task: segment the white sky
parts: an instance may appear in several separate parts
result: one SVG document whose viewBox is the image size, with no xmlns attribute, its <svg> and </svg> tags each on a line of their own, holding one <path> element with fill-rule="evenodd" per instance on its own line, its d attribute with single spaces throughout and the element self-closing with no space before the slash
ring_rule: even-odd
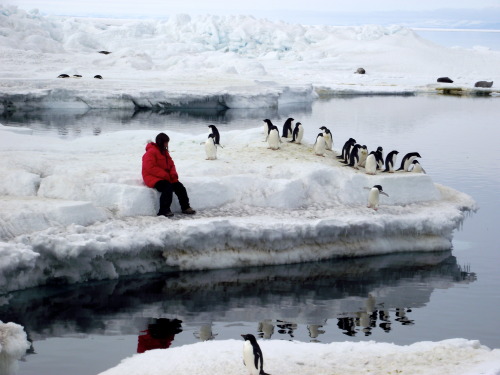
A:
<svg viewBox="0 0 500 375">
<path fill-rule="evenodd" d="M 43 14 L 64 15 L 90 15 L 94 14 L 150 16 L 155 15 L 159 17 L 180 13 L 237 14 L 250 14 L 259 15 L 266 12 L 279 10 L 295 12 L 299 11 L 310 12 L 345 12 L 388 11 L 424 11 L 447 8 L 462 9 L 481 9 L 487 7 L 500 7 L 500 0 L 279 0 L 275 1 L 263 0 L 240 1 L 236 0 L 0 0 L 4 4 L 16 5 L 24 10 L 39 9 Z"/>
</svg>

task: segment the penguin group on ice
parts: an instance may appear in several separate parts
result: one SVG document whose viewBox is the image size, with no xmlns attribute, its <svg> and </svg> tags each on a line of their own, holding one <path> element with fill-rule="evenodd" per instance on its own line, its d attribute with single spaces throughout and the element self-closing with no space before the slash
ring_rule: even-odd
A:
<svg viewBox="0 0 500 375">
<path fill-rule="evenodd" d="M 367 145 L 362 145 L 353 138 L 349 138 L 344 144 L 339 155 L 333 149 L 334 142 L 332 132 L 325 126 L 321 126 L 312 147 L 312 152 L 318 156 L 325 157 L 329 151 L 339 162 L 357 170 L 363 168 L 365 173 L 369 175 L 375 175 L 379 173 L 392 173 L 401 172 L 426 173 L 417 159 L 422 157 L 418 152 L 410 152 L 404 155 L 399 168 L 396 169 L 397 158 L 400 152 L 396 149 L 388 153 L 384 161 L 384 150 L 382 146 L 378 146 L 374 151 L 369 152 Z M 269 119 L 264 119 L 264 131 L 266 135 L 265 141 L 271 150 L 280 150 L 283 138 L 290 139 L 288 143 L 301 144 L 304 134 L 304 128 L 301 122 L 296 122 L 293 127 L 294 118 L 288 117 L 282 126 L 281 137 L 279 128 Z M 217 147 L 221 147 L 220 142 L 220 134 L 215 125 L 208 125 L 211 131 L 205 143 L 206 160 L 217 160 Z M 368 198 L 368 208 L 378 209 L 380 195 L 388 196 L 383 190 L 381 185 L 375 185 L 366 189 L 370 190 Z"/>
</svg>

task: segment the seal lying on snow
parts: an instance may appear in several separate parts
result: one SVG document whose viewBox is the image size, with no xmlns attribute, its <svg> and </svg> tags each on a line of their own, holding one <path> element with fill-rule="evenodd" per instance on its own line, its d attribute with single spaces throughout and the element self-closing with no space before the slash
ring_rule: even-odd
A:
<svg viewBox="0 0 500 375">
<path fill-rule="evenodd" d="M 493 81 L 489 82 L 485 81 L 479 81 L 475 83 L 474 87 L 487 88 L 491 88 L 493 84 Z"/>
</svg>

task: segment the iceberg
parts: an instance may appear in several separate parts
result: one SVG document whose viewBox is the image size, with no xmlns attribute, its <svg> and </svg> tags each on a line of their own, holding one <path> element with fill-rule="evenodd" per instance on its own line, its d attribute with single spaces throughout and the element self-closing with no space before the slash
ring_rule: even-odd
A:
<svg viewBox="0 0 500 375">
<path fill-rule="evenodd" d="M 315 155 L 309 143 L 299 145 L 283 142 L 279 151 L 268 150 L 261 126 L 254 128 L 224 131 L 224 153 L 216 160 L 205 160 L 204 149 L 200 144 L 206 139 L 206 134 L 192 135 L 182 132 L 169 132 L 171 139 L 170 148 L 183 182 L 187 186 L 192 206 L 200 212 L 192 218 L 182 215 L 175 197 L 172 207 L 176 215 L 173 220 L 155 216 L 158 209 L 158 192 L 144 186 L 140 173 L 145 144 L 157 134 L 150 130 L 130 130 L 66 140 L 18 133 L 0 127 L 0 171 L 4 177 L 0 182 L 1 201 L 0 212 L 0 269 L 2 292 L 54 282 L 77 282 L 114 278 L 124 275 L 172 270 L 194 270 L 307 262 L 339 257 L 351 257 L 413 251 L 435 251 L 451 249 L 452 232 L 460 226 L 468 212 L 476 209 L 475 202 L 467 195 L 433 182 L 429 175 L 409 172 L 382 173 L 372 176 L 340 164 L 331 150 L 326 158 Z M 381 184 L 391 197 L 383 197 L 378 212 L 367 207 L 367 191 L 363 188 Z"/>
</svg>

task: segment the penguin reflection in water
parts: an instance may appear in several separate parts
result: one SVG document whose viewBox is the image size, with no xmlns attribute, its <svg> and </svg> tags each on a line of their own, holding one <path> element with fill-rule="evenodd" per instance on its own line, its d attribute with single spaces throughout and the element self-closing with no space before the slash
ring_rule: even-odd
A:
<svg viewBox="0 0 500 375">
<path fill-rule="evenodd" d="M 250 334 L 244 334 L 240 336 L 242 336 L 244 340 L 243 351 L 243 360 L 244 364 L 248 370 L 250 375 L 270 375 L 265 373 L 263 369 L 263 363 L 264 363 L 262 351 L 261 350 L 254 335 Z"/>
<path fill-rule="evenodd" d="M 368 199 L 368 208 L 373 208 L 374 210 L 378 210 L 379 202 L 379 198 L 380 194 L 384 195 L 388 197 L 390 196 L 384 192 L 381 185 L 375 185 L 371 188 L 366 187 L 363 189 L 365 189 L 369 190 Z"/>
</svg>

